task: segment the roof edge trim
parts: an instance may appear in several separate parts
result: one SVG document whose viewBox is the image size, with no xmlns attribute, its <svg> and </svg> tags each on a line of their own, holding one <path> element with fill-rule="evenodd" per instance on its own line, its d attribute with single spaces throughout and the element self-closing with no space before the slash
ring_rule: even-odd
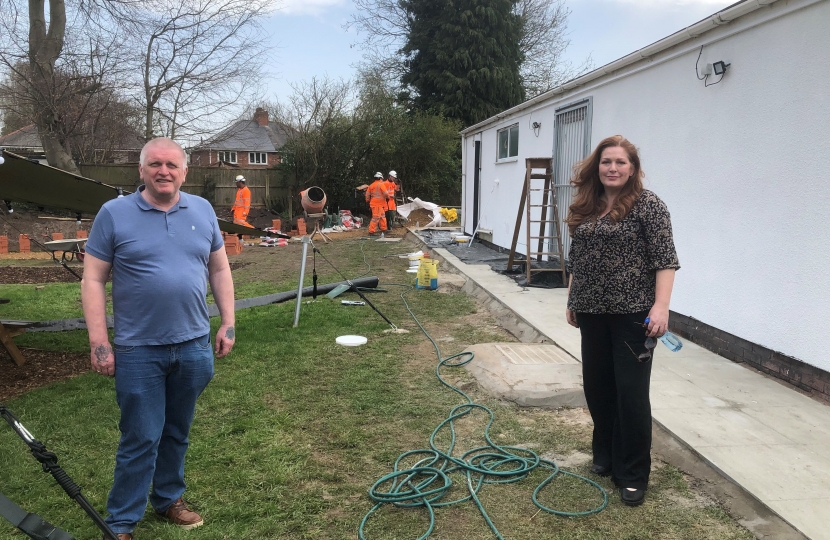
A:
<svg viewBox="0 0 830 540">
<path fill-rule="evenodd" d="M 732 22 L 743 16 L 774 3 L 779 0 L 741 0 L 692 25 L 678 31 L 660 40 L 576 78 L 489 118 L 460 131 L 460 135 L 467 135 L 499 120 L 528 108 L 536 104 L 566 92 L 640 61 L 691 39 L 696 38 L 705 33 L 718 27 Z"/>
</svg>

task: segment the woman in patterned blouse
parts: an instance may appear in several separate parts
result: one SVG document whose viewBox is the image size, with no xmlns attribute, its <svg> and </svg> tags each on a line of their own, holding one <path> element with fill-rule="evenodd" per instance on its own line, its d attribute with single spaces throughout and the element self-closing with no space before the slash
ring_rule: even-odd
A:
<svg viewBox="0 0 830 540">
<path fill-rule="evenodd" d="M 625 504 L 636 507 L 644 501 L 649 476 L 652 421 L 649 394 L 652 352 L 645 347 L 646 336 L 659 337 L 668 330 L 669 306 L 675 271 L 680 268 L 673 240 L 669 211 L 654 193 L 643 188 L 643 175 L 637 148 L 621 135 L 605 138 L 587 159 L 577 165 L 572 182 L 577 191 L 566 221 L 572 238 L 568 264 L 570 279 L 566 317 L 569 324 L 580 329 L 584 387 L 587 403 L 594 423 L 592 472 L 602 476 L 611 475 Z"/>
</svg>

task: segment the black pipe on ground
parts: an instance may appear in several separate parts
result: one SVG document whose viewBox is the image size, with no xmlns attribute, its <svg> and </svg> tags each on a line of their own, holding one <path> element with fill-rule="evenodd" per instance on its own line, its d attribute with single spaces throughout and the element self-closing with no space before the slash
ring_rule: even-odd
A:
<svg viewBox="0 0 830 540">
<path fill-rule="evenodd" d="M 280 303 L 296 299 L 297 290 L 239 300 L 235 300 L 235 310 Z M 86 329 L 84 318 L 74 319 L 56 320 L 39 322 L 34 326 L 27 328 L 27 332 L 49 332 Z M 377 288 L 379 281 L 377 275 L 351 280 L 353 286 L 348 290 L 354 292 L 355 287 L 362 289 L 370 289 Z M 341 281 L 316 287 L 319 295 L 324 295 L 340 285 L 348 285 L 348 281 Z M 209 316 L 213 317 L 219 315 L 218 307 L 214 304 L 208 304 Z M 302 292 L 303 297 L 312 295 L 313 287 L 305 287 Z M 112 316 L 107 316 L 107 328 L 113 328 Z"/>
</svg>

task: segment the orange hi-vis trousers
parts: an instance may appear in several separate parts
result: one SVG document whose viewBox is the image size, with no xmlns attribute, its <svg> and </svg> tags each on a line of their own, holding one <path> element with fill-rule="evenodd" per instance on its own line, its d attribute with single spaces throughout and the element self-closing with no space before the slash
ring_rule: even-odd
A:
<svg viewBox="0 0 830 540">
<path fill-rule="evenodd" d="M 386 204 L 371 203 L 370 206 L 372 213 L 372 218 L 370 222 L 369 229 L 369 234 L 377 232 L 379 226 L 381 231 L 387 231 L 387 222 L 385 214 L 386 212 Z"/>
</svg>

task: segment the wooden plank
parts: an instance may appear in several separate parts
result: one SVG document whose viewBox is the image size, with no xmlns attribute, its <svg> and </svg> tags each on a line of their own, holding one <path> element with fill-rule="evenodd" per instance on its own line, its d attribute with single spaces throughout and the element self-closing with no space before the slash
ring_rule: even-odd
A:
<svg viewBox="0 0 830 540">
<path fill-rule="evenodd" d="M 20 351 L 14 342 L 12 337 L 7 329 L 0 323 L 0 342 L 10 355 L 17 366 L 21 366 L 25 364 L 25 359 Z"/>
</svg>

